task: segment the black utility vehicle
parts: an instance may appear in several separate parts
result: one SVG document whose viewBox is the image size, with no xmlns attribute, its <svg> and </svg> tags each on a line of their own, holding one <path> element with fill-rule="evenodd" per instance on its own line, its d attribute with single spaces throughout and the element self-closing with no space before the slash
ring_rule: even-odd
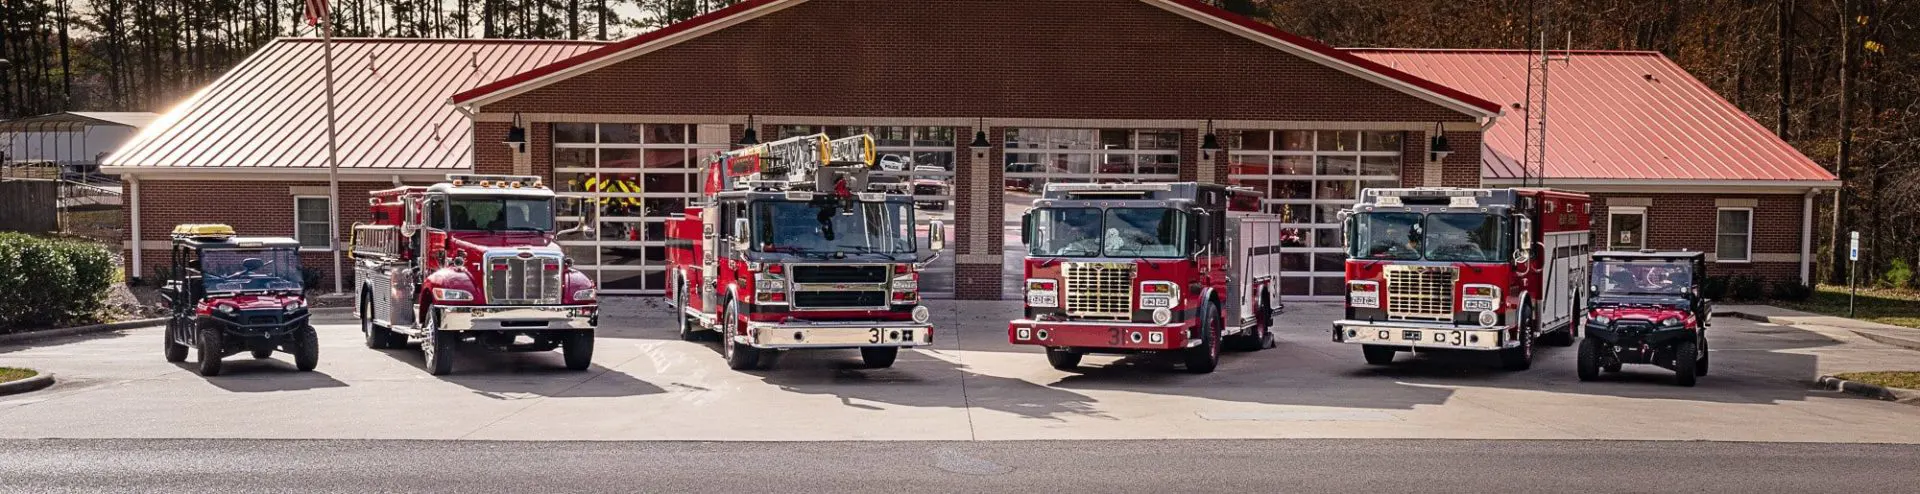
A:
<svg viewBox="0 0 1920 494">
<path fill-rule="evenodd" d="M 164 344 L 165 359 L 170 362 L 184 362 L 189 346 L 198 351 L 200 375 L 213 377 L 221 372 L 221 358 L 245 351 L 257 359 L 267 359 L 277 350 L 292 354 L 298 371 L 311 371 L 318 363 L 317 335 L 309 320 L 297 241 L 289 238 L 236 237 L 231 227 L 224 225 L 179 225 L 172 233 L 171 268 L 160 291 L 171 309 Z"/>
</svg>

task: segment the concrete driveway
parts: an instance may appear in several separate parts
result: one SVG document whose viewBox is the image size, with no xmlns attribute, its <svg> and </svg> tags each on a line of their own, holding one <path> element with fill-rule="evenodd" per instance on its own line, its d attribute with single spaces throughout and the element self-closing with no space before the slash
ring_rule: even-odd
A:
<svg viewBox="0 0 1920 494">
<path fill-rule="evenodd" d="M 1003 323 L 1019 311 L 1017 302 L 933 301 L 940 331 L 934 348 L 904 353 L 893 369 L 862 370 L 856 351 L 791 353 L 773 370 L 744 373 L 727 370 L 714 344 L 679 342 L 655 298 L 611 301 L 590 372 L 561 371 L 559 352 L 527 354 L 465 353 L 453 377 L 428 377 L 417 349 L 380 351 L 363 348 L 355 322 L 342 316 L 321 319 L 322 351 L 318 372 L 296 373 L 283 354 L 265 362 L 230 356 L 227 375 L 208 379 L 162 359 L 158 327 L 0 349 L 0 364 L 55 372 L 61 383 L 44 391 L 0 398 L 0 438 L 326 438 L 588 440 L 901 440 L 1301 438 L 1636 439 L 1920 443 L 1920 407 L 1875 401 L 1811 389 L 1806 383 L 1833 362 L 1879 361 L 1890 367 L 1920 368 L 1920 352 L 1898 350 L 1853 336 L 1720 317 L 1713 330 L 1713 372 L 1695 388 L 1674 387 L 1664 369 L 1631 366 L 1607 382 L 1581 383 L 1574 377 L 1572 348 L 1546 348 L 1531 372 L 1495 371 L 1492 362 L 1444 355 L 1404 355 L 1391 367 L 1366 366 L 1357 348 L 1330 343 L 1326 333 L 1337 307 L 1296 304 L 1281 321 L 1279 348 L 1228 356 L 1214 375 L 1186 375 L 1176 364 L 1151 358 L 1090 357 L 1078 373 L 1051 370 L 1037 349 L 1006 344 Z"/>
</svg>

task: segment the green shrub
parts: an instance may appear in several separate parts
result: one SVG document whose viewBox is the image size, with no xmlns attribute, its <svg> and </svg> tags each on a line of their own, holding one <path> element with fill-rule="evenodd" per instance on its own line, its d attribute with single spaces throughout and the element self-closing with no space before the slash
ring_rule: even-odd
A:
<svg viewBox="0 0 1920 494">
<path fill-rule="evenodd" d="M 323 281 L 322 276 L 322 272 L 316 268 L 303 265 L 300 269 L 303 285 L 306 291 L 318 293 L 320 290 L 320 285 Z"/>
<path fill-rule="evenodd" d="M 0 297 L 0 327 L 32 327 L 90 321 L 102 309 L 116 269 L 110 254 L 100 246 L 80 242 L 46 239 L 17 234 L 0 234 L 0 294 L 7 294 Z"/>
<path fill-rule="evenodd" d="M 1896 258 L 1891 261 L 1889 269 L 1883 278 L 1885 287 L 1892 288 L 1900 288 L 1907 287 L 1913 279 L 1913 271 L 1911 266 L 1903 259 Z"/>
<path fill-rule="evenodd" d="M 1749 274 L 1735 275 L 1729 279 L 1727 288 L 1733 300 L 1751 301 L 1766 299 L 1766 289 L 1763 279 Z"/>
<path fill-rule="evenodd" d="M 1728 278 L 1724 276 L 1709 276 L 1702 281 L 1701 286 L 1701 295 L 1706 298 L 1713 300 L 1723 300 L 1727 299 L 1728 293 Z"/>
<path fill-rule="evenodd" d="M 1813 294 L 1816 288 L 1787 279 L 1780 279 L 1775 282 L 1771 290 L 1771 295 L 1774 300 L 1798 302 L 1808 300 Z"/>
</svg>

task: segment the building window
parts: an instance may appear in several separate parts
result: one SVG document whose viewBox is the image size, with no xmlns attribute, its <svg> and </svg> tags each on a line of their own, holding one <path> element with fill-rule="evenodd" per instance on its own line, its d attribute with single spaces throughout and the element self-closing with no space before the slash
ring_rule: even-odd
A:
<svg viewBox="0 0 1920 494">
<path fill-rule="evenodd" d="M 1718 262 L 1750 262 L 1752 254 L 1751 244 L 1752 238 L 1752 220 L 1753 210 L 1746 208 L 1723 208 L 1718 210 L 1717 221 L 1717 233 L 1715 255 Z"/>
<path fill-rule="evenodd" d="M 1036 193 L 1048 182 L 1133 182 L 1178 180 L 1181 131 L 1176 129 L 1045 129 L 1023 128 L 1007 130 L 1005 134 L 1005 186 L 1017 190 Z"/>
<path fill-rule="evenodd" d="M 331 248 L 330 237 L 328 230 L 330 224 L 328 198 L 323 196 L 295 196 L 295 236 L 302 249 L 316 249 L 325 250 Z"/>
<path fill-rule="evenodd" d="M 1221 133 L 1230 156 L 1230 183 L 1262 191 L 1265 211 L 1281 216 L 1287 228 L 1283 235 L 1281 295 L 1293 297 L 1310 296 L 1323 297 L 1344 295 L 1344 261 L 1338 212 L 1355 204 L 1362 189 L 1399 187 L 1403 132 L 1391 131 L 1233 130 Z"/>
<path fill-rule="evenodd" d="M 1645 209 L 1641 207 L 1623 207 L 1615 206 L 1608 209 L 1608 238 L 1607 243 L 1609 250 L 1622 250 L 1635 251 L 1645 248 L 1646 224 L 1645 220 L 1646 216 Z"/>
<path fill-rule="evenodd" d="M 665 289 L 665 220 L 683 210 L 691 200 L 699 196 L 698 161 L 701 156 L 729 149 L 728 125 L 555 123 L 553 127 L 553 187 L 564 196 L 558 209 L 559 228 L 570 228 L 590 219 L 589 208 L 598 209 L 599 218 L 591 236 L 576 234 L 559 239 L 567 256 L 599 283 L 603 294 L 663 294 Z"/>
</svg>

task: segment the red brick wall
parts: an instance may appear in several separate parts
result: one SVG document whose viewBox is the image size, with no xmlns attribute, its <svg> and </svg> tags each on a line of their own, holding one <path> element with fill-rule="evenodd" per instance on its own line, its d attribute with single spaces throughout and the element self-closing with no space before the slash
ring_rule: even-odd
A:
<svg viewBox="0 0 1920 494">
<path fill-rule="evenodd" d="M 294 195 L 288 192 L 292 186 L 326 187 L 327 181 L 179 181 L 144 179 L 139 182 L 141 238 L 144 242 L 167 241 L 174 226 L 185 223 L 222 223 L 230 225 L 242 236 L 294 236 Z M 356 222 L 370 222 L 366 199 L 369 191 L 395 187 L 389 182 L 344 182 L 340 184 L 340 210 L 341 243 L 349 242 L 351 226 Z M 332 255 L 324 251 L 302 253 L 303 265 L 323 272 L 322 290 L 332 290 Z M 169 264 L 169 252 L 164 249 L 147 249 L 142 252 L 143 264 L 140 276 L 152 277 L 155 269 Z M 130 251 L 123 250 L 127 255 L 125 268 L 131 273 L 133 269 Z M 343 257 L 347 278 L 351 280 L 351 267 Z M 131 214 L 122 216 L 131 232 Z"/>
<path fill-rule="evenodd" d="M 1800 254 L 1803 196 L 1794 194 L 1636 194 L 1596 193 L 1593 217 L 1595 246 L 1605 247 L 1609 233 L 1608 201 L 1623 198 L 1651 198 L 1651 205 L 1646 208 L 1646 247 L 1654 249 L 1714 252 L 1716 247 L 1718 199 L 1758 200 L 1753 219 L 1752 252 L 1757 256 L 1763 254 Z M 1773 262 L 1729 263 L 1715 262 L 1708 266 L 1710 276 L 1753 275 L 1763 277 L 1770 283 L 1777 280 L 1798 281 L 1799 262 Z"/>
</svg>

